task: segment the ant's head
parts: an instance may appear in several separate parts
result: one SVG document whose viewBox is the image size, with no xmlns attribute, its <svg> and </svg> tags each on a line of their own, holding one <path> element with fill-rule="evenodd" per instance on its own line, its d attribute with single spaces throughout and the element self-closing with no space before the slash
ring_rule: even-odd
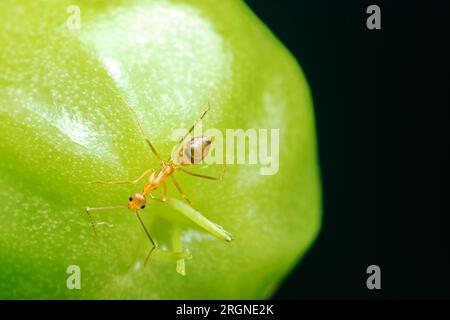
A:
<svg viewBox="0 0 450 320">
<path fill-rule="evenodd" d="M 128 208 L 131 210 L 136 212 L 140 210 L 145 208 L 146 200 L 146 198 L 142 195 L 138 193 L 137 193 L 132 196 L 129 197 Z"/>
</svg>

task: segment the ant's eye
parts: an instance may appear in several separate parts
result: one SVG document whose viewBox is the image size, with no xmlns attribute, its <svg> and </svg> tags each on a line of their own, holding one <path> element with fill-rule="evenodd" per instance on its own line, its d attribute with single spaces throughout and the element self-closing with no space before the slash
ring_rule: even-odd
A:
<svg viewBox="0 0 450 320">
<path fill-rule="evenodd" d="M 129 199 L 129 201 L 132 201 L 133 199 L 134 198 L 130 196 Z"/>
<path fill-rule="evenodd" d="M 144 205 L 140 208 L 143 209 L 145 208 L 145 205 Z"/>
</svg>

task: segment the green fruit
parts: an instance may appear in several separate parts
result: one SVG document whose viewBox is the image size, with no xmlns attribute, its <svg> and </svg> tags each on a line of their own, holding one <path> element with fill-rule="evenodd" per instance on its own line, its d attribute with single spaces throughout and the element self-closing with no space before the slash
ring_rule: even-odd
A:
<svg viewBox="0 0 450 320">
<path fill-rule="evenodd" d="M 72 1 L 31 1 L 3 0 L 0 4 L 0 140 L 0 298 L 80 299 L 89 298 L 159 299 L 232 298 L 267 298 L 310 246 L 320 227 L 320 186 L 311 95 L 305 78 L 294 59 L 284 47 L 242 2 L 209 0 L 175 1 L 76 1 L 80 9 L 81 24 L 79 29 L 74 28 L 74 11 L 66 12 Z M 204 109 L 211 91 L 212 109 L 203 122 L 203 129 L 280 129 L 278 174 L 260 175 L 261 165 L 228 165 L 225 178 L 222 182 L 208 181 L 177 173 L 178 180 L 198 210 L 233 234 L 234 238 L 230 243 L 215 238 L 193 224 L 167 204 L 151 203 L 141 213 L 153 236 L 163 250 L 172 250 L 173 227 L 178 226 L 185 248 L 194 258 L 186 261 L 186 277 L 177 274 L 174 262 L 153 260 L 145 269 L 142 263 L 149 249 L 149 243 L 137 219 L 127 210 L 105 211 L 94 215 L 99 235 L 94 238 L 85 207 L 126 204 L 129 195 L 142 187 L 87 185 L 92 180 L 131 180 L 150 167 L 158 168 L 158 163 L 142 139 L 132 115 L 123 105 L 123 98 L 136 110 L 149 137 L 165 160 L 176 143 L 169 138 L 175 128 L 189 128 Z M 81 290 L 69 290 L 66 286 L 68 265 L 78 265 L 81 271 Z M 220 165 L 198 165 L 193 171 L 209 174 L 220 173 Z M 168 195 L 181 198 L 175 188 L 169 183 Z"/>
</svg>

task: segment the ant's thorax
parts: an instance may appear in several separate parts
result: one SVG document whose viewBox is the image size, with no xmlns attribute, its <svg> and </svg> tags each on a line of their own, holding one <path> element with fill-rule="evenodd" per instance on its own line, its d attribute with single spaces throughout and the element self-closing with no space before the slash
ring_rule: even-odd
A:
<svg viewBox="0 0 450 320">
<path fill-rule="evenodd" d="M 141 192 L 142 195 L 146 197 L 151 193 L 157 189 L 161 184 L 165 183 L 165 182 L 170 175 L 174 172 L 176 168 L 176 164 L 171 160 L 170 160 L 166 163 L 164 163 L 158 171 L 153 172 L 146 184 L 144 186 L 142 191 Z"/>
</svg>

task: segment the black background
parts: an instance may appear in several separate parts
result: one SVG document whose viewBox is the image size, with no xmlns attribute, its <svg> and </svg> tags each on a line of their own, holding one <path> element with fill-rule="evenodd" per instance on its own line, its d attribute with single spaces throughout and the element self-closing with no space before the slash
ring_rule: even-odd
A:
<svg viewBox="0 0 450 320">
<path fill-rule="evenodd" d="M 446 46 L 450 38 L 444 31 L 448 18 L 449 8 L 444 1 L 286 1 L 246 0 L 247 3 L 296 57 L 305 72 L 311 86 L 315 107 L 324 198 L 323 226 L 318 239 L 301 262 L 274 295 L 274 299 L 323 299 L 450 298 L 450 243 L 447 235 L 450 229 L 444 188 L 448 163 L 448 140 L 449 74 L 446 62 L 450 58 Z M 381 268 L 381 290 L 368 290 L 366 286 L 366 267 L 374 263 Z M 366 9 L 371 3 L 381 7 L 381 30 L 368 30 L 366 26 Z"/>
</svg>

